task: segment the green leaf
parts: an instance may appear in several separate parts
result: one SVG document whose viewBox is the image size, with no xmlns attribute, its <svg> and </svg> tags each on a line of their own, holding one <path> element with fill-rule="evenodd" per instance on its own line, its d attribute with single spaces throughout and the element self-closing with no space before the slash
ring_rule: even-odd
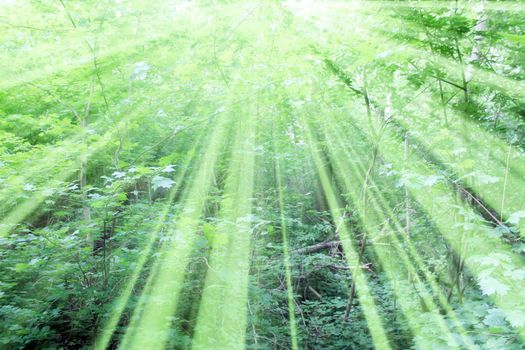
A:
<svg viewBox="0 0 525 350">
<path fill-rule="evenodd" d="M 510 262 L 511 260 L 509 256 L 504 254 L 498 253 L 494 253 L 482 258 L 477 259 L 480 265 L 489 266 L 500 266 L 502 262 Z"/>
<path fill-rule="evenodd" d="M 166 167 L 162 169 L 162 172 L 166 173 L 170 173 L 175 171 L 174 166 L 175 165 L 167 165 Z"/>
<path fill-rule="evenodd" d="M 18 272 L 22 272 L 30 268 L 30 265 L 26 263 L 19 263 L 15 265 L 15 271 Z"/>
<path fill-rule="evenodd" d="M 489 276 L 482 278 L 479 279 L 479 284 L 483 294 L 487 295 L 491 295 L 496 294 L 501 296 L 506 295 L 508 291 L 508 287 L 504 284 L 493 278 Z"/>
<path fill-rule="evenodd" d="M 216 235 L 217 233 L 217 229 L 215 225 L 209 223 L 205 223 L 203 226 L 203 233 L 208 242 L 209 245 L 212 246 Z"/>
<path fill-rule="evenodd" d="M 519 224 L 520 220 L 524 218 L 525 218 L 525 210 L 519 210 L 521 211 L 514 212 L 514 213 L 510 215 L 509 219 L 506 221 L 510 224 L 516 225 Z"/>
<path fill-rule="evenodd" d="M 478 182 L 481 184 L 491 184 L 496 183 L 501 180 L 500 179 L 500 178 L 484 174 L 479 174 L 477 177 Z"/>
<path fill-rule="evenodd" d="M 441 175 L 432 175 L 428 177 L 427 177 L 422 185 L 431 187 L 433 186 L 437 183 L 444 179 L 445 178 Z"/>
<path fill-rule="evenodd" d="M 520 310 L 513 310 L 509 312 L 508 311 L 507 317 L 506 317 L 512 327 L 521 327 L 525 326 L 525 312 L 524 312 Z"/>
<path fill-rule="evenodd" d="M 520 268 L 522 269 L 517 269 L 510 271 L 505 271 L 504 275 L 518 281 L 521 281 L 525 279 L 525 268 Z"/>
<path fill-rule="evenodd" d="M 159 176 L 155 176 L 152 180 L 152 186 L 154 190 L 157 190 L 159 188 L 163 188 L 168 189 L 172 187 L 175 182 L 171 179 L 165 177 Z"/>
<path fill-rule="evenodd" d="M 505 313 L 501 310 L 497 308 L 492 308 L 494 309 L 489 309 L 488 312 L 487 316 L 484 318 L 483 323 L 488 326 L 491 327 L 503 327 L 506 325 L 505 318 Z"/>
</svg>

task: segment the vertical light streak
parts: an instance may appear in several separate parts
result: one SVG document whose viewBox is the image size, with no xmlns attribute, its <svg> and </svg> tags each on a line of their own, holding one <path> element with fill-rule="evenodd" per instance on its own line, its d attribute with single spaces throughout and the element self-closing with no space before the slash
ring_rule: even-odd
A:
<svg viewBox="0 0 525 350">
<path fill-rule="evenodd" d="M 196 236 L 196 232 L 206 200 L 214 169 L 226 136 L 226 132 L 231 118 L 224 114 L 218 116 L 218 119 L 202 158 L 196 176 L 192 182 L 182 207 L 179 219 L 173 223 L 173 227 L 168 237 L 153 268 L 154 274 L 149 279 L 140 300 L 141 307 L 134 311 L 131 322 L 127 329 L 119 348 L 124 349 L 160 349 L 164 347 L 167 339 L 172 317 L 175 311 L 192 245 Z"/>
<path fill-rule="evenodd" d="M 375 347 L 382 349 L 391 349 L 390 344 L 381 319 L 378 313 L 376 305 L 368 285 L 367 277 L 363 273 L 359 265 L 358 253 L 354 247 L 346 225 L 342 224 L 339 231 L 340 238 L 348 265 L 353 268 L 352 276 L 356 281 L 356 288 L 360 303 L 364 313 Z M 309 125 L 307 120 L 302 119 L 305 133 L 305 140 L 309 147 L 320 179 L 321 185 L 326 197 L 333 220 L 336 224 L 345 220 L 336 193 L 331 184 L 325 169 Z"/>
<path fill-rule="evenodd" d="M 170 191 L 164 208 L 158 217 L 157 222 L 149 236 L 147 241 L 142 250 L 136 262 L 132 273 L 128 278 L 126 283 L 120 294 L 117 298 L 111 310 L 111 314 L 104 324 L 102 332 L 99 334 L 94 345 L 94 349 L 101 350 L 106 349 L 114 333 L 122 314 L 134 288 L 153 249 L 154 244 L 157 240 L 161 231 L 165 224 L 166 218 L 172 209 L 172 203 L 178 191 L 182 190 L 183 180 L 187 173 L 191 162 L 195 156 L 196 145 L 188 153 L 175 180 L 175 185 Z"/>
<path fill-rule="evenodd" d="M 285 270 L 287 294 L 290 331 L 292 350 L 298 350 L 297 332 L 297 328 L 295 316 L 295 303 L 293 294 L 293 290 L 291 274 L 291 267 L 287 229 L 287 225 L 285 217 L 284 200 L 284 193 L 282 181 L 282 174 L 280 162 L 280 156 L 276 147 L 277 144 L 275 126 L 274 127 L 273 134 L 274 154 L 275 172 L 279 203 L 281 230 L 283 245 L 284 264 Z"/>
<path fill-rule="evenodd" d="M 219 349 L 244 349 L 247 318 L 248 288 L 248 280 L 250 265 L 249 257 L 253 219 L 252 212 L 252 198 L 254 182 L 255 114 L 252 110 L 242 111 L 237 117 L 237 134 L 227 180 L 224 197 L 221 203 L 221 211 L 217 231 L 214 237 L 210 257 L 210 264 L 207 274 L 191 349 L 205 350 L 214 348 Z"/>
</svg>

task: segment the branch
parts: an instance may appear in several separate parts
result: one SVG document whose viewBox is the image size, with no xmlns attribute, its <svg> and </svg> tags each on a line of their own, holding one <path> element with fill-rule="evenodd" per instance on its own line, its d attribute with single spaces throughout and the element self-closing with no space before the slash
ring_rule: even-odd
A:
<svg viewBox="0 0 525 350">
<path fill-rule="evenodd" d="M 318 264 L 320 265 L 315 265 L 316 268 L 325 268 L 325 267 L 334 269 L 339 270 L 351 270 L 356 268 L 356 266 L 339 265 L 331 264 Z M 372 272 L 371 268 L 373 264 L 369 263 L 367 263 L 362 265 L 358 266 L 359 268 L 364 269 L 370 272 Z"/>
<path fill-rule="evenodd" d="M 325 249 L 339 246 L 340 243 L 338 235 L 330 239 L 317 244 L 316 244 L 302 248 L 297 249 L 292 251 L 292 253 L 301 254 L 307 254 L 319 251 Z"/>
<path fill-rule="evenodd" d="M 65 5 L 63 1 L 64 0 L 59 0 L 70 21 L 75 29 L 77 28 L 77 26 L 69 11 Z"/>
<path fill-rule="evenodd" d="M 322 299 L 322 295 L 312 287 L 310 286 L 308 286 L 308 289 L 315 295 L 320 299 Z"/>
<path fill-rule="evenodd" d="M 339 67 L 331 60 L 326 58 L 323 60 L 331 72 L 335 74 L 350 90 L 359 95 L 362 95 L 363 93 L 362 91 L 354 87 L 353 82 L 353 80 Z"/>
<path fill-rule="evenodd" d="M 464 87 L 452 82 L 442 78 L 435 76 L 431 76 L 443 82 L 453 86 L 462 90 L 465 91 L 465 89 Z"/>
<path fill-rule="evenodd" d="M 15 24 L 4 20 L 0 20 L 0 23 L 14 28 L 18 28 L 32 30 L 48 32 L 61 32 L 68 31 L 68 29 L 62 29 L 64 28 L 56 29 L 49 29 L 45 28 L 35 27 L 24 25 Z"/>
</svg>

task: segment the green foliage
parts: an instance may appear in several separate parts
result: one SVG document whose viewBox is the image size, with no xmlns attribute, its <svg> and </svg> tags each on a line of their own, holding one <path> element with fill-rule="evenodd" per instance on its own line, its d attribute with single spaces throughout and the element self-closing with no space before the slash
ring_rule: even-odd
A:
<svg viewBox="0 0 525 350">
<path fill-rule="evenodd" d="M 525 180 L 524 10 L 512 2 L 260 2 L 160 2 L 154 5 L 142 0 L 55 2 L 23 0 L 0 2 L 0 62 L 0 104 L 0 349 L 87 349 L 106 336 L 106 348 L 138 348 L 139 340 L 158 341 L 171 349 L 197 348 L 196 334 L 230 338 L 233 329 L 243 336 L 239 349 L 334 349 L 388 349 L 378 338 L 383 331 L 392 349 L 522 349 L 525 332 L 524 284 Z M 168 318 L 144 322 L 150 328 L 136 330 L 149 305 L 162 305 L 163 297 L 175 305 Z M 205 295 L 212 295 L 214 315 L 201 331 Z M 246 299 L 246 320 L 234 310 L 224 310 Z M 167 270 L 181 279 L 158 281 Z"/>
</svg>

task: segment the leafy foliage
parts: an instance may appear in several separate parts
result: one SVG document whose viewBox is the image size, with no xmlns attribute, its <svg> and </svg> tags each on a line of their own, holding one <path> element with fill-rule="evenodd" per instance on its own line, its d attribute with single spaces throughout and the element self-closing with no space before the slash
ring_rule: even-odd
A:
<svg viewBox="0 0 525 350">
<path fill-rule="evenodd" d="M 76 2 L 0 1 L 0 61 L 0 97 L 0 349 L 39 349 L 140 348 L 140 344 L 158 344 L 171 349 L 205 348 L 207 343 L 230 349 L 522 349 L 525 326 L 524 283 L 525 182 L 524 9 L 514 2 L 287 2 L 160 2 L 154 6 L 141 0 Z M 164 319 L 147 319 L 153 309 L 170 315 Z"/>
</svg>

